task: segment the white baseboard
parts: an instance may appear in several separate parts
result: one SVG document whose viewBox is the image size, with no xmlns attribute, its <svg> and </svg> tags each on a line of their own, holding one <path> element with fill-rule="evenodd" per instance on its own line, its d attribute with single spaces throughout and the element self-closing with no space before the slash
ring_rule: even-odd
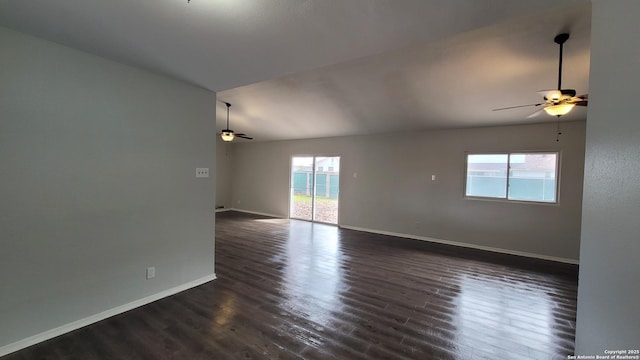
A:
<svg viewBox="0 0 640 360">
<path fill-rule="evenodd" d="M 353 230 L 392 236 L 412 239 L 448 245 L 463 247 L 499 253 L 526 257 L 552 261 L 570 264 L 579 264 L 579 260 L 544 255 L 518 251 L 472 244 L 434 238 L 415 235 L 398 233 L 357 227 L 346 225 L 340 225 L 341 228 L 349 229 Z"/>
<path fill-rule="evenodd" d="M 4 346 L 0 347 L 0 357 L 28 347 L 47 340 L 97 322 L 158 300 L 178 293 L 203 284 L 216 279 L 215 273 L 163 291 L 149 296 L 96 314 L 43 332 Z"/>
<path fill-rule="evenodd" d="M 230 208 L 218 208 L 220 209 L 215 209 L 215 213 L 230 211 L 232 211 L 232 209 Z"/>
<path fill-rule="evenodd" d="M 241 209 L 235 208 L 233 208 L 229 210 L 240 212 L 251 214 L 264 216 L 278 218 L 284 218 L 283 216 L 269 213 L 259 212 Z"/>
</svg>

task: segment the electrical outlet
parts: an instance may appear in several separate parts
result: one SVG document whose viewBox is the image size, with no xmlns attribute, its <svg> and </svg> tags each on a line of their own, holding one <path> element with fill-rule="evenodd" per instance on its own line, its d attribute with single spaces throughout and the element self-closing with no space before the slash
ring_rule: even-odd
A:
<svg viewBox="0 0 640 360">
<path fill-rule="evenodd" d="M 209 176 L 209 168 L 196 168 L 196 178 L 208 178 Z"/>
<path fill-rule="evenodd" d="M 146 277 L 147 279 L 151 279 L 155 277 L 155 267 L 148 267 L 146 270 Z"/>
</svg>

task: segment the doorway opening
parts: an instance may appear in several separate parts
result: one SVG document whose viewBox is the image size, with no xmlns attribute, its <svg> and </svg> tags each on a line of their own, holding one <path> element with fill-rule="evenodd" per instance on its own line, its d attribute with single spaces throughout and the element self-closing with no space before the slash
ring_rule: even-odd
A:
<svg viewBox="0 0 640 360">
<path fill-rule="evenodd" d="M 294 156 L 291 163 L 290 190 L 290 218 L 332 224 L 338 224 L 339 192 L 339 178 L 340 156 Z"/>
</svg>

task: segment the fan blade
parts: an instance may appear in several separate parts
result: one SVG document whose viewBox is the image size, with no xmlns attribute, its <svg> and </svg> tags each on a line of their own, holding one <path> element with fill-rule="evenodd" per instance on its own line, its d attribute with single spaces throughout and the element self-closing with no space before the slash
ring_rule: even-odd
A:
<svg viewBox="0 0 640 360">
<path fill-rule="evenodd" d="M 245 139 L 249 140 L 253 140 L 253 138 L 248 136 L 244 134 L 235 134 L 236 137 Z"/>
<path fill-rule="evenodd" d="M 585 95 L 575 96 L 568 100 L 568 102 L 577 106 L 587 106 L 588 104 L 588 94 L 583 94 Z"/>
<path fill-rule="evenodd" d="M 544 112 L 544 108 L 543 108 L 541 109 L 540 109 L 533 113 L 527 116 L 527 118 L 532 118 L 537 116 Z"/>
<path fill-rule="evenodd" d="M 526 107 L 535 106 L 539 106 L 545 103 L 537 103 L 535 104 L 531 104 L 515 106 L 508 107 L 495 109 L 492 109 L 492 111 L 498 111 L 512 109 Z"/>
</svg>

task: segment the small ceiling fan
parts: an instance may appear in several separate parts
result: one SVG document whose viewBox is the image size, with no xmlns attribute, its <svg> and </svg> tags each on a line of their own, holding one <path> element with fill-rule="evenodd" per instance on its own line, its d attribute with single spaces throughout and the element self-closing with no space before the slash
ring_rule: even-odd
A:
<svg viewBox="0 0 640 360">
<path fill-rule="evenodd" d="M 227 118 L 226 127 L 220 134 L 223 141 L 228 142 L 233 141 L 236 137 L 245 139 L 250 140 L 254 139 L 253 138 L 241 133 L 236 133 L 232 130 L 229 127 L 229 113 L 231 105 L 231 104 L 227 102 L 222 102 L 226 105 L 227 109 Z"/>
<path fill-rule="evenodd" d="M 532 107 L 543 106 L 543 108 L 528 116 L 530 118 L 538 115 L 543 111 L 550 115 L 559 117 L 568 113 L 572 110 L 574 106 L 588 106 L 588 94 L 576 96 L 576 91 L 573 89 L 562 89 L 561 83 L 562 75 L 563 51 L 563 44 L 568 40 L 570 35 L 567 33 L 561 33 L 554 38 L 554 42 L 559 45 L 559 58 L 558 81 L 557 89 L 551 90 L 542 90 L 537 92 L 544 97 L 544 102 L 494 109 L 492 111 L 497 111 L 534 106 Z"/>
</svg>

